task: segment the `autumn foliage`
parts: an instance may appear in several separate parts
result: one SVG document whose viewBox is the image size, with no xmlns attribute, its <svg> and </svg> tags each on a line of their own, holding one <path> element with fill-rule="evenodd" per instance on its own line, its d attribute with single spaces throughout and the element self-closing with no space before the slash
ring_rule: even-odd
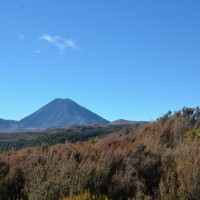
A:
<svg viewBox="0 0 200 200">
<path fill-rule="evenodd" d="M 188 200 L 200 200 L 200 124 L 199 109 L 183 108 L 182 110 L 173 114 L 169 112 L 155 122 L 144 125 L 135 130 L 113 133 L 100 139 L 94 139 L 83 142 L 60 144 L 52 146 L 45 144 L 32 148 L 28 148 L 18 151 L 8 151 L 0 154 L 0 200 L 12 199 L 49 200 L 73 200 L 83 199 L 106 200 L 110 199 L 119 200 L 148 200 L 152 199 L 165 200 L 177 199 Z"/>
</svg>

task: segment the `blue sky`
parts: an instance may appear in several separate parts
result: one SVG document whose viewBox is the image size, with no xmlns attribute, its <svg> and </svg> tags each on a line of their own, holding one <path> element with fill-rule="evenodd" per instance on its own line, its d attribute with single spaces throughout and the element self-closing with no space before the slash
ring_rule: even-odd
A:
<svg viewBox="0 0 200 200">
<path fill-rule="evenodd" d="M 0 86 L 1 90 L 0 97 L 0 118 L 18 120 L 33 112 L 55 98 L 70 98 L 107 119 L 112 121 L 121 118 L 132 120 L 154 120 L 164 114 L 169 110 L 179 110 L 184 106 L 195 107 L 200 105 L 200 94 L 199 90 L 200 82 L 200 0 L 186 0 L 108 0 L 33 0 L 1 0 L 0 9 Z"/>
</svg>

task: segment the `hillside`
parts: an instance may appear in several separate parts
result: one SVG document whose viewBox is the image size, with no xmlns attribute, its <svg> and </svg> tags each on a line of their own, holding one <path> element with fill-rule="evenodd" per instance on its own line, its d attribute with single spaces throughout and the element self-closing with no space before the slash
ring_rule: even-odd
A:
<svg viewBox="0 0 200 200">
<path fill-rule="evenodd" d="M 116 133 L 110 134 L 102 138 L 94 138 L 88 141 L 82 142 L 60 144 L 53 146 L 46 144 L 37 147 L 24 149 L 19 151 L 13 151 L 0 153 L 0 199 L 4 200 L 21 198 L 25 200 L 29 199 L 52 200 L 86 200 L 90 199 L 99 200 L 160 200 L 174 200 L 172 199 L 196 200 L 200 200 L 200 120 L 199 109 L 182 108 L 182 110 L 173 114 L 169 112 L 165 115 L 154 122 L 142 126 L 133 130 L 124 130 Z"/>
<path fill-rule="evenodd" d="M 71 142 L 86 141 L 97 137 L 99 138 L 105 136 L 114 132 L 118 132 L 124 130 L 132 130 L 137 128 L 143 124 L 125 125 L 113 125 L 107 124 L 109 125 L 101 125 L 79 126 L 72 126 L 61 128 L 53 128 L 49 129 L 25 132 L 7 133 L 1 133 L 0 136 L 0 152 L 4 151 L 13 150 L 19 150 L 28 147 L 32 147 L 39 146 L 43 143 L 45 143 L 49 145 L 62 144 L 66 142 Z"/>
<path fill-rule="evenodd" d="M 18 122 L 13 120 L 5 120 L 0 118 L 0 131 L 10 131 L 18 129 Z"/>
</svg>

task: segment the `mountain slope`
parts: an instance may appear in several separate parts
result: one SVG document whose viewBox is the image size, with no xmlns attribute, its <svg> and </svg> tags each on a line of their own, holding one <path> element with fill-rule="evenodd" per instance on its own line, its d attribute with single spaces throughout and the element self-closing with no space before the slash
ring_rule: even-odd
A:
<svg viewBox="0 0 200 200">
<path fill-rule="evenodd" d="M 43 128 L 58 127 L 70 125 L 81 125 L 100 124 L 106 124 L 110 122 L 106 120 L 96 114 L 81 106 L 76 103 L 70 99 L 56 99 L 54 100 L 27 117 L 26 117 L 19 122 L 24 128 Z"/>
<path fill-rule="evenodd" d="M 0 131 L 9 131 L 16 130 L 18 127 L 18 122 L 13 120 L 5 120 L 0 118 Z"/>
</svg>

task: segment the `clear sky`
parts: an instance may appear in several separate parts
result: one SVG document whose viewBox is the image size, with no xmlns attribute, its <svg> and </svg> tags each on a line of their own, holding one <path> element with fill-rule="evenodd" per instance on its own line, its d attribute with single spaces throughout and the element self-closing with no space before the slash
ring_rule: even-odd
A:
<svg viewBox="0 0 200 200">
<path fill-rule="evenodd" d="M 164 114 L 169 110 L 178 110 L 185 106 L 192 107 L 200 106 L 200 4 L 200 0 L 63 0 L 1 0 L 0 7 L 0 118 L 19 120 L 52 100 L 56 98 L 69 98 L 107 119 L 112 120 L 124 118 L 131 120 L 154 120 Z"/>
</svg>

